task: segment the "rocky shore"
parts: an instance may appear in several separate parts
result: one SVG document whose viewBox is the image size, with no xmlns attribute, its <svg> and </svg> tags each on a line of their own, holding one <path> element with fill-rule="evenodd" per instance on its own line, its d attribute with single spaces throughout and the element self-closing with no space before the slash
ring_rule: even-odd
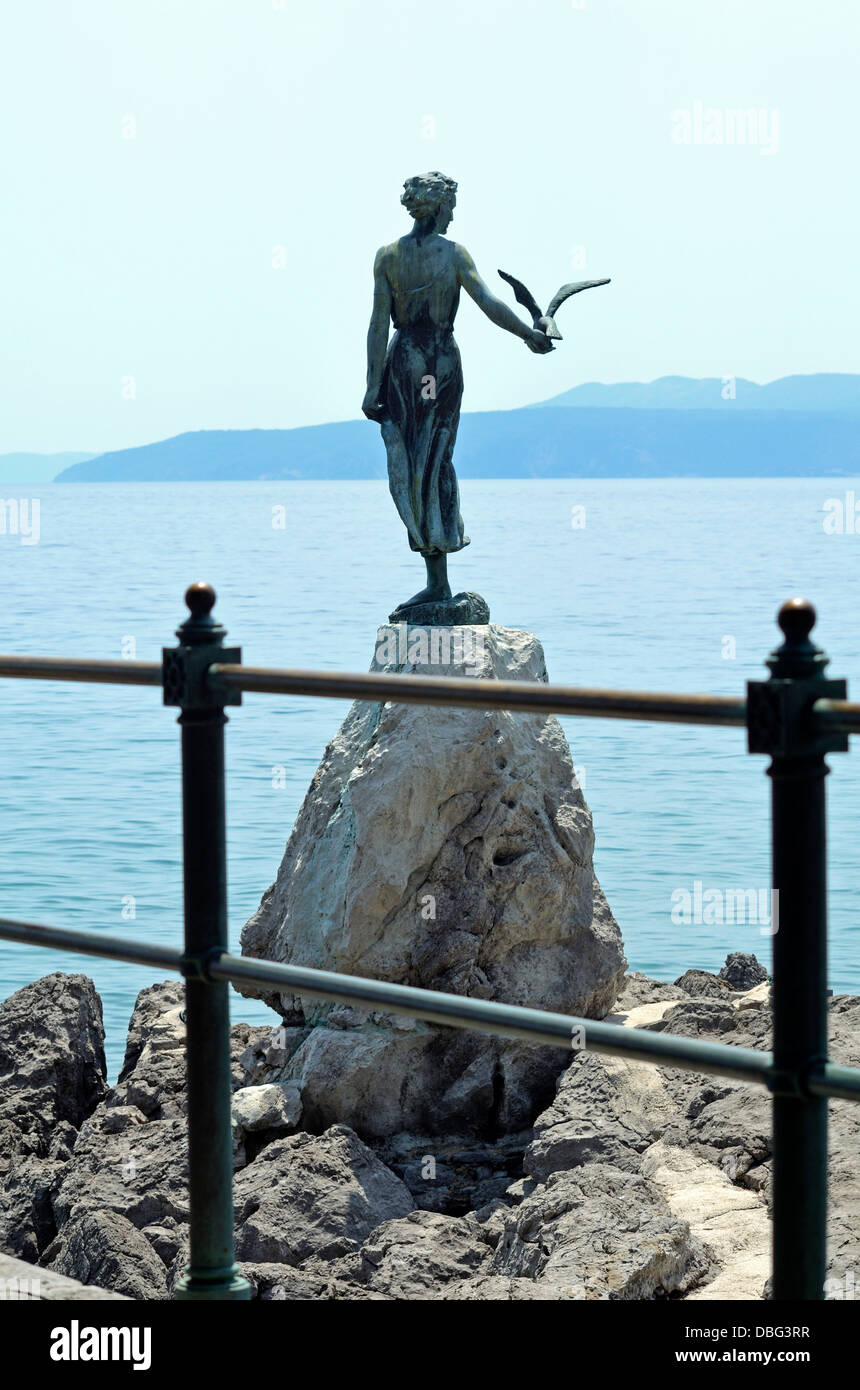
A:
<svg viewBox="0 0 860 1390">
<path fill-rule="evenodd" d="M 261 1300 L 759 1299 L 765 1296 L 769 1262 L 770 1106 L 767 1092 L 727 1080 L 589 1054 L 559 1054 L 555 1098 L 528 1128 L 493 1139 L 400 1132 L 381 1137 L 337 1123 L 320 1125 L 304 1115 L 300 1088 L 290 1075 L 289 1032 L 236 1024 L 232 1027 L 236 1246 L 241 1267 Z M 0 1009 L 0 1250 L 42 1270 L 135 1299 L 167 1299 L 186 1256 L 188 1211 L 182 985 L 158 983 L 140 993 L 130 1026 L 124 1065 L 115 1087 L 106 1084 L 100 999 L 86 976 L 53 974 L 14 994 Z M 770 1045 L 769 984 L 755 957 L 730 957 L 720 977 L 693 969 L 672 985 L 629 973 L 609 1021 L 756 1048 Z M 860 1260 L 860 1187 L 856 1170 L 860 1117 L 856 1105 L 831 1104 L 829 1287 L 833 1298 Z M 860 1065 L 860 998 L 839 995 L 830 1002 L 831 1052 L 838 1062 Z"/>
</svg>

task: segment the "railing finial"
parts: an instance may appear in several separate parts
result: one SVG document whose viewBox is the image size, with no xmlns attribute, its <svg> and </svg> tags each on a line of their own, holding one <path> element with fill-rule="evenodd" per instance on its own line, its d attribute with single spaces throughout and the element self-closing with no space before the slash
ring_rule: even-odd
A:
<svg viewBox="0 0 860 1390">
<path fill-rule="evenodd" d="M 216 592 L 210 584 L 204 581 L 197 581 L 189 586 L 185 594 L 185 602 L 193 617 L 203 617 L 210 613 L 216 602 Z"/>
<path fill-rule="evenodd" d="M 804 598 L 796 597 L 784 602 L 777 615 L 777 622 L 784 636 L 784 642 L 771 653 L 766 662 L 771 672 L 771 679 L 787 679 L 822 678 L 829 659 L 824 651 L 811 640 L 810 635 L 817 619 L 816 610 L 810 601 Z"/>
<path fill-rule="evenodd" d="M 188 587 L 184 597 L 190 616 L 183 621 L 176 631 L 176 636 L 184 647 L 197 647 L 207 644 L 222 644 L 226 635 L 226 630 L 213 615 L 212 611 L 216 601 L 216 593 L 211 585 L 203 581 L 197 581 Z"/>
<path fill-rule="evenodd" d="M 798 597 L 786 601 L 781 607 L 777 616 L 777 621 L 787 640 L 794 643 L 801 642 L 811 631 L 817 620 L 817 614 L 815 608 L 809 600 Z"/>
</svg>

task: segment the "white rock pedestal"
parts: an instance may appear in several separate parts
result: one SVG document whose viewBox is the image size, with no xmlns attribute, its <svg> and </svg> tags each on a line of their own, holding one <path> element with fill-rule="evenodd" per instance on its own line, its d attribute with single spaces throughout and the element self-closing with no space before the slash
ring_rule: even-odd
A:
<svg viewBox="0 0 860 1390">
<path fill-rule="evenodd" d="M 576 781 L 568 742 L 556 718 L 498 711 L 355 703 L 326 751 L 300 811 L 275 882 L 241 935 L 244 955 L 591 1017 L 602 1017 L 612 1008 L 626 967 L 620 933 L 594 874 L 592 818 Z M 301 1087 L 304 1121 L 311 1129 L 342 1121 L 369 1139 L 403 1132 L 493 1137 L 525 1128 L 552 1097 L 556 1078 L 570 1060 L 563 1052 L 313 1001 L 301 1000 L 255 990 L 291 1024 L 289 1055 L 272 1079 L 293 1080 Z M 542 645 L 532 633 L 493 625 L 424 629 L 401 625 L 380 629 L 372 670 L 546 682 Z"/>
</svg>

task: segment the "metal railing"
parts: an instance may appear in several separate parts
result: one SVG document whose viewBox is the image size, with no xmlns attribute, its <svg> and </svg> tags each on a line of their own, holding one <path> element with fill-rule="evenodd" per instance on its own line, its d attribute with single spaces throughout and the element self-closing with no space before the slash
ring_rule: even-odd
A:
<svg viewBox="0 0 860 1390">
<path fill-rule="evenodd" d="M 773 1299 L 822 1299 L 826 1263 L 827 1099 L 860 1100 L 860 1070 L 832 1064 L 828 1059 L 826 962 L 825 753 L 848 750 L 848 734 L 860 732 L 860 706 L 847 702 L 845 681 L 825 679 L 826 656 L 809 640 L 816 613 L 804 600 L 790 600 L 777 615 L 785 639 L 768 660 L 769 680 L 748 683 L 746 698 L 581 689 L 540 683 L 383 674 L 347 674 L 243 667 L 239 650 L 224 647 L 225 631 L 212 615 L 216 594 L 200 582 L 185 593 L 190 615 L 177 631 L 178 646 L 165 649 L 159 663 L 0 655 L 0 677 L 160 686 L 165 704 L 180 709 L 183 809 L 184 949 L 0 918 L 0 938 L 176 971 L 186 979 L 186 1043 L 190 1222 L 188 1263 L 174 1294 L 184 1300 L 247 1299 L 251 1290 L 235 1264 L 232 1195 L 231 1088 L 228 982 L 270 987 L 321 1000 L 343 1001 L 440 1024 L 569 1049 L 582 1047 L 639 1061 L 723 1076 L 767 1087 L 773 1098 Z M 779 892 L 779 926 L 773 937 L 773 1053 L 306 968 L 235 956 L 227 951 L 225 777 L 224 744 L 225 709 L 251 691 L 296 695 L 748 728 L 748 751 L 771 757 L 773 889 Z"/>
</svg>

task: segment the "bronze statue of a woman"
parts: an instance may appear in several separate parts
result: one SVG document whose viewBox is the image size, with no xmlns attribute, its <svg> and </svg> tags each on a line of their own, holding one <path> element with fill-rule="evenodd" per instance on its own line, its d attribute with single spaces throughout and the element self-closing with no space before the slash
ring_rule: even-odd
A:
<svg viewBox="0 0 860 1390">
<path fill-rule="evenodd" d="M 409 619 L 410 611 L 427 604 L 444 604 L 453 597 L 447 575 L 447 556 L 469 544 L 459 510 L 459 491 L 452 459 L 458 426 L 463 384 L 460 356 L 452 331 L 462 287 L 494 323 L 521 338 L 535 353 L 547 353 L 553 345 L 546 333 L 525 323 L 487 288 L 465 248 L 444 237 L 456 203 L 456 183 L 437 171 L 407 179 L 401 201 L 415 221 L 411 233 L 380 249 L 375 257 L 373 311 L 367 341 L 367 389 L 362 408 L 366 417 L 380 423 L 386 449 L 390 491 L 408 533 L 410 547 L 425 558 L 428 585 L 394 611 L 392 620 Z M 389 345 L 389 321 L 396 330 Z"/>
</svg>

